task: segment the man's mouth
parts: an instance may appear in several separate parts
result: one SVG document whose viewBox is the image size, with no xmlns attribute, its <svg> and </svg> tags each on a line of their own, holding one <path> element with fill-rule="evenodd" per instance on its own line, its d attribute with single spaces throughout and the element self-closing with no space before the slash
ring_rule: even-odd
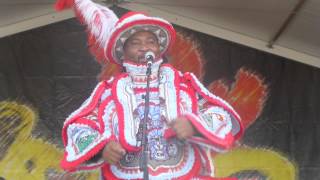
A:
<svg viewBox="0 0 320 180">
<path fill-rule="evenodd" d="M 146 63 L 147 62 L 144 56 L 139 56 L 138 58 L 138 62 L 141 63 Z"/>
</svg>

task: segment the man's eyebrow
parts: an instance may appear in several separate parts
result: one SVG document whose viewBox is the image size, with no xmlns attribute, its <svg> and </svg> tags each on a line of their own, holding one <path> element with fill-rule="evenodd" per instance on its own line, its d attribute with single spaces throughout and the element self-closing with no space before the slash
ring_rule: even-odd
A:
<svg viewBox="0 0 320 180">
<path fill-rule="evenodd" d="M 139 39 L 137 38 L 133 38 L 135 37 L 131 38 L 130 37 L 129 41 L 139 41 Z"/>
<path fill-rule="evenodd" d="M 154 36 L 150 36 L 146 39 L 152 39 L 157 40 L 158 38 Z"/>
</svg>

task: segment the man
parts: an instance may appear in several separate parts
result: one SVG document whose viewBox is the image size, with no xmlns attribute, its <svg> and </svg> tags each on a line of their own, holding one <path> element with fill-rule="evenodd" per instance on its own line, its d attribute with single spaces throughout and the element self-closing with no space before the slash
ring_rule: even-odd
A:
<svg viewBox="0 0 320 180">
<path fill-rule="evenodd" d="M 210 93 L 197 79 L 192 73 L 183 74 L 167 64 L 163 63 L 163 56 L 174 42 L 175 32 L 171 24 L 163 19 L 147 16 L 141 13 L 130 12 L 118 20 L 111 10 L 86 0 L 75 0 L 74 4 L 78 17 L 88 25 L 89 41 L 91 47 L 96 48 L 91 50 L 97 58 L 117 63 L 125 68 L 125 72 L 108 80 L 99 83 L 89 98 L 82 104 L 80 108 L 70 115 L 65 122 L 62 132 L 63 141 L 65 146 L 65 153 L 61 164 L 64 169 L 71 171 L 75 170 L 101 168 L 103 179 L 143 179 L 143 172 L 139 167 L 139 161 L 141 157 L 141 143 L 143 135 L 140 124 L 145 119 L 144 115 L 147 86 L 147 73 L 146 53 L 153 53 L 155 57 L 151 66 L 149 104 L 149 113 L 147 117 L 147 131 L 146 129 L 148 155 L 147 160 L 147 167 L 150 179 L 197 179 L 214 178 L 214 164 L 211 158 L 211 151 L 220 152 L 231 147 L 234 142 L 242 135 L 242 127 L 240 118 L 230 105 L 218 97 Z M 65 1 L 58 1 L 58 10 L 68 5 Z"/>
<path fill-rule="evenodd" d="M 157 37 L 152 33 L 148 31 L 139 31 L 134 34 L 125 42 L 124 49 L 124 56 L 127 63 L 135 63 L 143 65 L 147 63 L 146 61 L 145 54 L 148 52 L 153 52 L 158 59 L 160 55 L 160 49 Z M 104 159 L 111 164 L 115 164 L 118 163 L 125 153 L 125 149 L 121 145 L 119 142 L 111 141 L 105 146 L 103 156 Z M 189 138 L 194 135 L 195 131 L 191 123 L 184 117 L 181 117 L 174 120 L 170 125 L 176 132 L 177 137 L 182 140 Z M 142 76 L 146 76 L 143 73 Z"/>
</svg>

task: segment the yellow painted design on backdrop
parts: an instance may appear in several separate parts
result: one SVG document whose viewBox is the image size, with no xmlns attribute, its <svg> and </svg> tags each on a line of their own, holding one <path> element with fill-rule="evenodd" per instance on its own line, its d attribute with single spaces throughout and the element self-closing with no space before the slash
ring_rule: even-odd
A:
<svg viewBox="0 0 320 180">
<path fill-rule="evenodd" d="M 268 177 L 268 180 L 292 180 L 296 179 L 297 175 L 296 170 L 297 169 L 294 164 L 285 158 L 277 152 L 265 149 L 260 149 L 240 147 L 226 153 L 216 155 L 214 159 L 215 167 L 215 172 L 217 177 L 226 177 L 238 172 L 246 170 L 257 170 L 262 174 Z"/>
<path fill-rule="evenodd" d="M 0 152 L 4 152 L 6 154 L 1 154 L 0 165 L 0 177 L 1 177 L 7 180 L 32 180 L 55 179 L 61 179 L 64 173 L 59 166 L 60 160 L 62 156 L 62 151 L 55 146 L 40 139 L 32 138 L 31 133 L 32 129 L 38 118 L 35 112 L 28 107 L 14 102 L 0 102 L 0 121 L 1 125 L 0 134 L 1 139 L 0 146 L 1 150 L 3 150 L 5 143 L 10 143 L 3 140 L 8 140 L 8 138 L 3 138 L 4 134 L 12 134 L 16 133 L 14 140 L 5 151 Z M 85 179 L 98 179 L 96 172 L 88 175 L 78 175 L 81 177 L 88 177 Z M 12 126 L 12 120 L 19 117 L 19 121 L 16 126 Z M 76 176 L 71 179 L 78 179 Z"/>
</svg>

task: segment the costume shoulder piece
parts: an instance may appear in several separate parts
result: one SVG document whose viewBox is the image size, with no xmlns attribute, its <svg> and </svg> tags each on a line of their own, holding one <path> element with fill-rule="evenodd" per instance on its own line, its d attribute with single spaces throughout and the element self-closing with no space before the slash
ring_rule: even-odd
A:
<svg viewBox="0 0 320 180">
<path fill-rule="evenodd" d="M 63 159 L 61 162 L 61 166 L 65 169 L 69 170 L 84 169 L 89 169 L 94 168 L 102 164 L 102 161 L 89 164 L 85 163 L 100 151 L 108 141 L 114 139 L 112 132 L 112 127 L 108 124 L 109 122 L 104 120 L 103 116 L 106 110 L 100 107 L 103 107 L 110 111 L 113 111 L 114 106 L 112 103 L 111 89 L 111 85 L 113 78 L 109 79 L 111 80 L 101 82 L 97 85 L 89 98 L 75 111 L 67 118 L 65 122 L 62 130 L 62 134 L 63 142 L 65 147 L 65 151 Z"/>
<path fill-rule="evenodd" d="M 193 139 L 195 142 L 202 143 L 206 145 L 211 144 L 215 146 L 219 149 L 223 149 L 231 147 L 235 140 L 239 139 L 243 133 L 243 128 L 240 117 L 230 104 L 225 101 L 224 100 L 208 91 L 192 73 L 185 73 L 182 78 L 186 84 L 196 92 L 196 97 L 192 97 L 197 99 L 197 108 L 196 112 L 190 113 L 185 113 L 185 116 L 192 122 L 195 127 L 206 139 L 194 137 Z"/>
</svg>

